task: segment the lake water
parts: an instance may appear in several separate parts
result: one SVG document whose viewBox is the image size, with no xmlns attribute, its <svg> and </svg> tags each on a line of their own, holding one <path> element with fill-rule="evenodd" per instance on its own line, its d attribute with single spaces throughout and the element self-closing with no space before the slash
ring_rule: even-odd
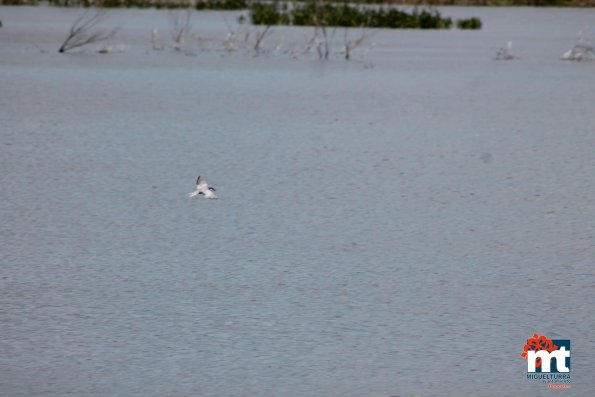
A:
<svg viewBox="0 0 595 397">
<path fill-rule="evenodd" d="M 55 7 L 0 7 L 0 299 L 0 396 L 385 396 L 592 396 L 595 389 L 595 112 L 595 62 L 564 62 L 558 58 L 575 43 L 579 29 L 595 35 L 595 9 L 447 8 L 442 13 L 455 18 L 480 16 L 485 26 L 481 31 L 369 31 L 353 62 L 345 62 L 339 52 L 345 33 L 337 30 L 331 59 L 323 63 L 313 52 L 293 59 L 287 51 L 305 43 L 311 29 L 276 27 L 267 41 L 266 54 L 225 53 L 220 42 L 239 13 L 196 12 L 185 51 L 151 51 L 150 31 L 158 27 L 160 43 L 169 44 L 167 10 L 116 10 L 102 25 L 122 27 L 112 44 L 126 46 L 123 53 L 97 54 L 95 44 L 62 55 L 56 52 L 79 10 Z M 561 392 L 526 378 L 527 364 L 520 356 L 525 341 L 535 333 L 572 341 L 572 389 Z M 187 198 L 199 173 L 218 189 L 219 201 Z M 493 56 L 511 39 L 518 60 L 496 61 Z"/>
</svg>

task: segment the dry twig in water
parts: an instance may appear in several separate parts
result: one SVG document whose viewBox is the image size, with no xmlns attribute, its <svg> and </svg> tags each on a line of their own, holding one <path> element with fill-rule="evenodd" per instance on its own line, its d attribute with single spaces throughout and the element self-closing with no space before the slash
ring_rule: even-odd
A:
<svg viewBox="0 0 595 397">
<path fill-rule="evenodd" d="M 59 52 L 62 53 L 77 47 L 80 47 L 85 45 L 110 39 L 117 33 L 118 28 L 115 28 L 110 31 L 98 30 L 94 30 L 97 24 L 101 22 L 105 19 L 107 14 L 100 10 L 92 12 L 88 9 L 76 19 L 71 27 L 68 35 L 60 47 Z"/>
</svg>

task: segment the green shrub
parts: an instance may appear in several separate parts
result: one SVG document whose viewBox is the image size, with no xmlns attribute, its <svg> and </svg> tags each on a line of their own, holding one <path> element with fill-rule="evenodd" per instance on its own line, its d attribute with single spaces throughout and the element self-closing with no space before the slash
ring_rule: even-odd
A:
<svg viewBox="0 0 595 397">
<path fill-rule="evenodd" d="M 99 0 L 95 0 L 94 5 L 98 7 L 111 8 L 143 8 L 170 9 L 190 8 L 194 7 L 198 10 L 208 9 L 215 10 L 239 10 L 248 8 L 247 0 L 198 0 L 194 6 L 189 0 Z M 93 0 L 48 0 L 50 5 L 59 6 L 79 6 L 90 7 Z M 39 1 L 37 0 L 0 0 L 0 4 L 3 1 L 13 1 L 17 2 L 30 1 Z"/>
<path fill-rule="evenodd" d="M 217 10 L 239 10 L 249 8 L 245 0 L 198 0 L 195 7 L 198 10 L 208 9 Z"/>
<path fill-rule="evenodd" d="M 449 18 L 442 18 L 438 11 L 433 11 L 423 10 L 419 15 L 419 29 L 450 29 L 452 25 L 452 20 Z"/>
<path fill-rule="evenodd" d="M 281 13 L 277 4 L 275 3 L 253 3 L 250 8 L 250 14 L 253 24 L 258 25 L 284 25 L 289 24 L 288 13 Z"/>
<path fill-rule="evenodd" d="M 285 6 L 280 6 L 276 3 L 253 3 L 250 7 L 250 16 L 254 25 L 284 25 L 291 24 L 297 26 L 315 26 L 360 27 L 393 28 L 444 29 L 449 29 L 452 25 L 452 20 L 448 18 L 443 18 L 437 10 L 431 9 L 424 9 L 420 12 L 416 7 L 411 15 L 392 7 L 386 7 L 374 8 L 344 4 L 327 3 L 320 5 L 313 3 L 303 3 L 289 12 Z"/>
<path fill-rule="evenodd" d="M 0 5 L 10 5 L 14 6 L 23 5 L 37 5 L 39 4 L 38 0 L 0 0 Z"/>
<path fill-rule="evenodd" d="M 476 17 L 472 17 L 472 18 L 465 19 L 461 19 L 457 20 L 457 27 L 460 29 L 475 29 L 473 30 L 481 29 L 482 25 L 482 23 L 480 19 Z"/>
<path fill-rule="evenodd" d="M 107 8 L 117 8 L 122 6 L 120 0 L 103 0 L 101 3 L 102 7 Z"/>
</svg>

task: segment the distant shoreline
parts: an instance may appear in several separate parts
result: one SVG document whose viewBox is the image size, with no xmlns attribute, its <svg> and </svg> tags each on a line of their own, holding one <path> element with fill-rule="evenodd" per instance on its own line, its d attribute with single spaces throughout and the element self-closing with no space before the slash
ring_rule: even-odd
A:
<svg viewBox="0 0 595 397">
<path fill-rule="evenodd" d="M 425 7 L 442 6 L 499 7 L 536 7 L 540 8 L 547 7 L 590 8 L 595 6 L 595 0 L 431 0 L 427 1 L 413 0 L 346 0 L 324 1 L 321 2 L 338 3 L 361 4 L 368 4 L 392 6 L 414 6 Z M 45 4 L 56 6 L 75 7 L 101 4 L 109 2 L 109 0 L 54 0 L 46 1 L 32 0 L 0 0 L 0 5 L 27 5 L 32 6 Z M 160 2 L 154 8 L 169 8 L 197 8 L 195 4 L 202 3 L 212 3 L 214 0 L 166 0 Z M 218 4 L 232 4 L 235 0 L 215 0 Z M 117 7 L 107 6 L 107 8 L 129 8 L 125 6 Z M 255 2 L 261 2 L 258 0 L 247 0 L 248 3 Z M 132 8 L 151 8 L 150 4 L 146 7 L 129 7 Z M 147 0 L 146 5 L 154 2 L 150 0 Z M 236 9 L 232 7 L 227 9 Z"/>
<path fill-rule="evenodd" d="M 390 3 L 392 4 L 399 5 L 452 6 L 496 7 L 534 7 L 538 8 L 549 7 L 563 7 L 582 8 L 595 7 L 595 0 L 434 0 L 426 2 L 401 0 Z"/>
<path fill-rule="evenodd" d="M 582 8 L 589 7 L 595 7 L 595 0 L 429 0 L 425 1 L 421 0 L 336 0 L 328 2 L 339 3 L 362 4 L 393 5 L 414 6 L 424 7 L 439 6 L 459 6 L 488 7 L 578 7 Z"/>
</svg>

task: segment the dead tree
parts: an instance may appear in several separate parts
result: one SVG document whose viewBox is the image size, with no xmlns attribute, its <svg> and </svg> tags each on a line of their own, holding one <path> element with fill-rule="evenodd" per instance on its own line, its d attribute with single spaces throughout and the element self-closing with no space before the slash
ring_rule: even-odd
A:
<svg viewBox="0 0 595 397">
<path fill-rule="evenodd" d="M 315 13 L 314 17 L 315 29 L 314 39 L 318 53 L 320 59 L 328 59 L 330 53 L 330 49 L 331 43 L 334 37 L 337 27 L 335 26 L 332 30 L 330 35 L 328 34 L 327 27 L 327 22 L 326 17 L 324 14 L 323 4 L 321 0 L 315 0 Z"/>
<path fill-rule="evenodd" d="M 353 41 L 349 41 L 348 38 L 348 30 L 346 27 L 344 36 L 345 50 L 345 58 L 346 60 L 350 60 L 355 50 L 365 39 L 366 35 L 365 31 L 363 31 L 361 35 L 355 40 Z"/>
<path fill-rule="evenodd" d="M 225 22 L 228 30 L 228 33 L 223 41 L 224 49 L 228 52 L 232 52 L 238 50 L 239 44 L 238 38 L 244 26 L 244 18 L 238 18 L 237 22 L 237 26 L 234 30 L 225 18 Z"/>
<path fill-rule="evenodd" d="M 100 42 L 112 38 L 117 32 L 119 28 L 115 28 L 110 31 L 100 30 L 95 30 L 96 25 L 105 20 L 107 14 L 99 10 L 92 12 L 88 9 L 76 19 L 71 27 L 69 32 L 66 38 L 60 47 L 59 52 L 62 53 L 74 48 L 97 42 Z"/>
<path fill-rule="evenodd" d="M 270 31 L 271 26 L 267 25 L 263 30 L 260 30 L 256 32 L 255 37 L 255 41 L 253 47 L 253 51 L 257 54 L 262 50 L 262 46 L 264 39 L 272 33 L 272 31 Z"/>
<path fill-rule="evenodd" d="M 181 50 L 183 45 L 184 39 L 190 32 L 192 28 L 191 25 L 191 20 L 192 12 L 190 9 L 186 9 L 184 15 L 182 15 L 182 10 L 170 11 L 169 15 L 170 31 L 173 42 L 172 47 L 177 50 Z"/>
<path fill-rule="evenodd" d="M 316 46 L 318 53 L 320 59 L 328 59 L 329 54 L 330 52 L 329 47 L 329 43 L 327 33 L 326 26 L 317 24 L 315 28 L 315 38 Z M 323 33 L 322 34 L 322 39 L 319 38 L 319 32 Z"/>
</svg>

